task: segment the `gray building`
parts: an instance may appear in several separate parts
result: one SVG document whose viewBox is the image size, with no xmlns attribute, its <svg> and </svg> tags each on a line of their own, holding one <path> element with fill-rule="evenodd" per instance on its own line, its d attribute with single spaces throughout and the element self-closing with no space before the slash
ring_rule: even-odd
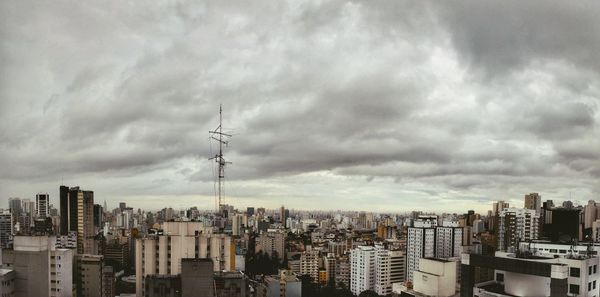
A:
<svg viewBox="0 0 600 297">
<path fill-rule="evenodd" d="M 14 296 L 19 297 L 36 297 L 40 296 L 63 297 L 68 297 L 73 296 L 72 284 L 73 266 L 73 259 L 74 251 L 69 249 L 59 249 L 55 247 L 56 237 L 40 236 L 16 236 L 14 239 L 14 245 L 13 249 L 7 249 L 2 251 L 2 268 L 15 271 Z"/>
<path fill-rule="evenodd" d="M 115 281 L 113 269 L 111 266 L 104 266 L 103 256 L 99 255 L 93 255 L 85 254 L 77 256 L 77 276 L 76 281 L 77 297 L 111 297 L 115 296 Z"/>
<path fill-rule="evenodd" d="M 144 293 L 144 297 L 181 297 L 181 277 L 178 275 L 146 275 L 144 284 L 145 286 Z"/>
<path fill-rule="evenodd" d="M 213 269 L 214 265 L 212 259 L 200 258 L 185 258 L 181 260 L 181 274 L 182 296 L 185 297 L 211 297 L 215 296 L 214 291 L 215 291 L 213 273 Z"/>
<path fill-rule="evenodd" d="M 0 210 L 0 248 L 5 249 L 12 245 L 12 213 L 8 210 Z"/>
</svg>

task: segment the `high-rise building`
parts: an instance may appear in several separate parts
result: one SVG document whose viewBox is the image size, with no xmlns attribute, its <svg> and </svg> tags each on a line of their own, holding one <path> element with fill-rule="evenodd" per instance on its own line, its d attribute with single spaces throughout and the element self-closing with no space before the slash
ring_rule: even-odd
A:
<svg viewBox="0 0 600 297">
<path fill-rule="evenodd" d="M 437 216 L 421 216 L 416 220 L 414 221 L 413 226 L 408 228 L 407 251 L 407 280 L 412 281 L 413 277 L 413 271 L 417 270 L 419 266 L 419 259 L 435 257 L 435 247 L 436 239 L 435 241 L 437 222 Z"/>
<path fill-rule="evenodd" d="M 41 194 L 41 193 L 36 195 L 35 210 L 36 208 L 36 217 L 41 218 L 45 218 L 50 215 L 49 214 L 49 196 L 46 192 L 46 194 Z"/>
<path fill-rule="evenodd" d="M 354 295 L 358 295 L 362 292 L 368 290 L 373 290 L 375 283 L 375 267 L 376 249 L 371 246 L 359 246 L 356 248 L 351 250 L 350 255 L 350 267 L 351 271 L 350 276 L 350 289 Z"/>
<path fill-rule="evenodd" d="M 249 217 L 253 216 L 254 215 L 254 211 L 255 211 L 254 207 L 247 207 L 247 211 L 246 212 Z"/>
<path fill-rule="evenodd" d="M 375 262 L 375 282 L 374 291 L 379 295 L 386 296 L 392 293 L 392 284 L 403 282 L 405 279 L 405 255 L 403 251 L 397 250 L 389 250 L 379 246 L 375 247 L 377 251 Z"/>
<path fill-rule="evenodd" d="M 306 251 L 301 254 L 300 261 L 300 275 L 309 275 L 314 283 L 318 282 L 319 272 L 319 251 L 315 250 Z"/>
<path fill-rule="evenodd" d="M 20 198 L 9 198 L 9 210 L 14 214 L 19 214 L 22 210 L 22 203 Z"/>
<path fill-rule="evenodd" d="M 335 284 L 335 278 L 336 272 L 337 260 L 334 253 L 328 253 L 327 255 L 323 257 L 323 261 L 325 269 L 327 273 L 327 278 L 328 276 L 327 283 Z"/>
<path fill-rule="evenodd" d="M 275 232 L 265 232 L 259 235 L 256 239 L 256 244 L 255 251 L 257 252 L 262 251 L 267 254 L 272 258 L 276 252 L 278 259 L 284 259 L 285 255 L 285 238 L 286 234 L 282 232 Z"/>
<path fill-rule="evenodd" d="M 463 228 L 458 226 L 458 222 L 448 221 L 444 221 L 441 226 L 436 227 L 436 244 L 435 246 L 436 250 L 435 254 L 437 258 L 446 258 L 459 257 L 462 251 L 463 239 Z"/>
<path fill-rule="evenodd" d="M 273 276 L 268 276 L 264 277 L 257 287 L 256 290 L 256 297 L 302 297 L 302 284 L 300 280 L 293 274 L 288 270 L 280 270 L 279 275 Z"/>
<path fill-rule="evenodd" d="M 78 297 L 111 297 L 115 296 L 115 285 L 113 268 L 109 266 L 104 266 L 103 256 L 99 255 L 93 255 L 85 254 L 77 256 L 77 267 L 76 288 Z"/>
<path fill-rule="evenodd" d="M 539 215 L 535 210 L 514 208 L 508 208 L 501 211 L 499 216 L 498 245 L 499 250 L 505 251 L 511 248 L 516 248 L 519 242 L 523 242 L 538 239 L 539 235 Z"/>
<path fill-rule="evenodd" d="M 10 210 L 0 210 L 0 248 L 5 249 L 9 247 L 12 243 L 12 232 L 13 228 L 12 223 L 13 222 L 12 217 Z"/>
<path fill-rule="evenodd" d="M 351 265 L 348 256 L 342 256 L 337 259 L 336 263 L 335 274 L 335 283 L 336 287 L 341 287 L 348 288 L 350 284 L 350 279 Z"/>
<path fill-rule="evenodd" d="M 56 238 L 52 236 L 15 236 L 13 249 L 2 250 L 2 267 L 6 269 L 10 269 L 15 271 L 15 277 L 16 281 L 14 289 L 15 296 L 20 297 L 36 296 L 67 297 L 73 296 L 72 284 L 73 282 L 73 266 L 74 250 L 56 248 Z"/>
<path fill-rule="evenodd" d="M 78 254 L 95 254 L 94 243 L 94 231 L 93 212 L 94 206 L 93 195 L 93 191 L 86 191 L 82 190 L 78 187 L 69 188 L 65 186 L 60 186 L 60 198 L 61 216 L 60 235 L 68 235 L 69 232 L 77 231 L 77 250 Z"/>
<path fill-rule="evenodd" d="M 587 204 L 584 209 L 584 229 L 588 229 L 592 228 L 592 223 L 596 220 L 597 214 L 597 206 L 594 200 L 589 200 Z"/>
<path fill-rule="evenodd" d="M 539 214 L 541 213 L 541 207 L 542 205 L 541 200 L 541 196 L 537 193 L 531 193 L 524 196 L 524 208 L 534 210 Z"/>
<path fill-rule="evenodd" d="M 135 252 L 136 266 L 136 291 L 138 297 L 144 296 L 144 283 L 146 276 L 158 274 L 163 275 L 176 275 L 181 273 L 181 258 L 208 258 L 213 260 L 213 271 L 231 271 L 235 269 L 235 247 L 230 236 L 223 234 L 212 234 L 212 227 L 204 227 L 203 222 L 192 222 L 178 221 L 163 223 L 163 233 L 158 235 L 149 235 L 145 237 L 136 239 Z"/>
</svg>

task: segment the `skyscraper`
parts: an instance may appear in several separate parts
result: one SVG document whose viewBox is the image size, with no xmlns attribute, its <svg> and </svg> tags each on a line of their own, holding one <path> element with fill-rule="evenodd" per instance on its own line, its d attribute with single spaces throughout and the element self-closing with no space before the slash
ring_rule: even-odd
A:
<svg viewBox="0 0 600 297">
<path fill-rule="evenodd" d="M 78 187 L 69 188 L 65 186 L 60 186 L 60 202 L 61 214 L 60 235 L 68 235 L 69 232 L 77 232 L 77 248 L 78 254 L 94 254 L 94 244 L 93 239 L 94 235 L 94 224 L 93 219 L 94 217 L 93 208 L 94 210 L 93 191 L 86 191 L 82 190 Z"/>
<path fill-rule="evenodd" d="M 46 192 L 46 194 L 37 194 L 36 197 L 35 208 L 36 212 L 36 216 L 39 218 L 44 218 L 48 216 L 49 214 L 49 196 Z"/>
<path fill-rule="evenodd" d="M 541 200 L 541 196 L 537 193 L 531 193 L 524 196 L 524 208 L 534 210 L 539 214 L 541 213 L 541 205 L 542 207 Z"/>
</svg>

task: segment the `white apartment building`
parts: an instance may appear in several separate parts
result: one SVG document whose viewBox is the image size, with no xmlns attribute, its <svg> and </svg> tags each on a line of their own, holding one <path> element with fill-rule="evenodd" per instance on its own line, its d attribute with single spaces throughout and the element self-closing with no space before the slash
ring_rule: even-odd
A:
<svg viewBox="0 0 600 297">
<path fill-rule="evenodd" d="M 436 232 L 437 222 L 437 216 L 422 216 L 413 222 L 413 227 L 408 227 L 407 250 L 407 281 L 413 281 L 413 271 L 417 270 L 419 266 L 419 259 L 424 258 L 430 258 L 435 257 Z"/>
<path fill-rule="evenodd" d="M 163 235 L 155 235 L 137 239 L 136 244 L 136 291 L 138 297 L 144 296 L 143 288 L 145 276 L 157 274 L 166 275 L 176 275 L 181 273 L 181 258 L 209 258 L 213 260 L 215 271 L 235 271 L 235 252 L 231 237 L 224 234 L 212 234 L 212 228 L 207 227 L 201 222 L 164 222 L 163 227 Z"/>
<path fill-rule="evenodd" d="M 506 251 L 517 247 L 518 242 L 523 242 L 538 239 L 539 225 L 539 215 L 535 210 L 516 208 L 506 208 L 500 212 L 499 217 L 500 222 L 498 236 L 498 247 L 500 251 Z"/>
<path fill-rule="evenodd" d="M 462 251 L 463 235 L 463 227 L 458 227 L 458 223 L 450 222 L 443 222 L 441 227 L 436 227 L 436 258 L 449 258 L 461 256 L 460 255 Z"/>
<path fill-rule="evenodd" d="M 350 264 L 351 268 L 350 275 L 350 289 L 353 294 L 357 295 L 366 290 L 371 290 L 374 288 L 375 280 L 375 267 L 376 249 L 371 246 L 358 246 L 358 247 L 350 251 Z"/>
</svg>

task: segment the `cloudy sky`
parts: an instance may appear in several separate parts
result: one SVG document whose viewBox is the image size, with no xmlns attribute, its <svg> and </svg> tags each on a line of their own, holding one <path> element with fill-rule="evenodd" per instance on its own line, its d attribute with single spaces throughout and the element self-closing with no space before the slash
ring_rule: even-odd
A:
<svg viewBox="0 0 600 297">
<path fill-rule="evenodd" d="M 521 207 L 524 193 L 539 192 L 544 199 L 583 201 L 600 198 L 600 4 L 596 1 L 350 1 L 287 1 L 240 2 L 220 1 L 32 1 L 0 1 L 0 207 L 6 207 L 9 197 L 33 198 L 37 192 L 48 192 L 56 206 L 60 183 L 94 190 L 97 203 L 107 202 L 110 208 L 122 200 L 134 207 L 154 209 L 170 206 L 178 209 L 194 205 L 204 209 L 214 209 L 214 164 L 207 159 L 216 153 L 216 144 L 209 141 L 208 131 L 217 126 L 219 104 L 223 105 L 224 128 L 233 135 L 225 154 L 229 162 L 224 201 L 240 207 L 250 206 L 387 211 L 425 210 L 462 212 L 468 209 L 486 211 L 494 200 L 508 200 Z"/>
</svg>

